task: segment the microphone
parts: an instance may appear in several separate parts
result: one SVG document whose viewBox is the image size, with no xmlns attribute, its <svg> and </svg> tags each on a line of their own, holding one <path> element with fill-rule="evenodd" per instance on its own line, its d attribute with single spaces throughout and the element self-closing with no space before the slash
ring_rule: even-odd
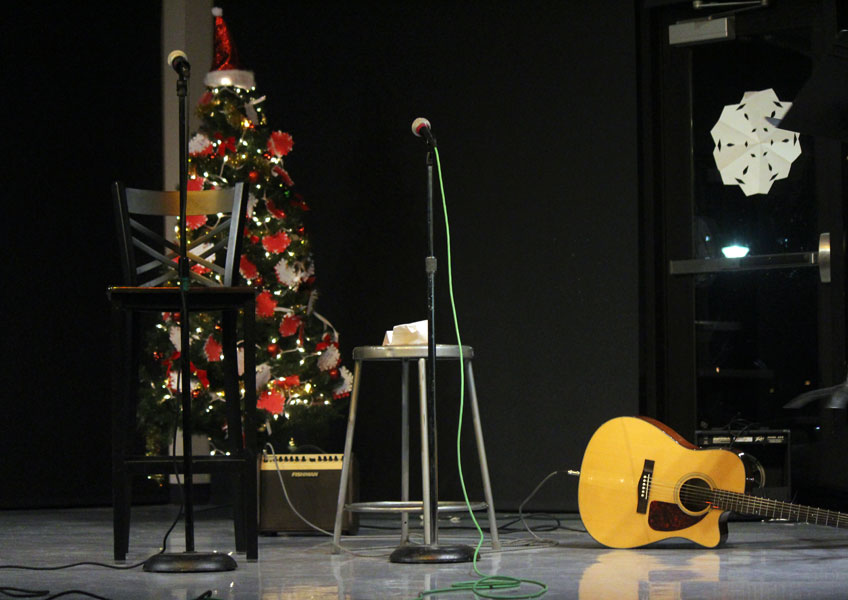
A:
<svg viewBox="0 0 848 600">
<path fill-rule="evenodd" d="M 414 120 L 411 126 L 412 131 L 415 136 L 424 138 L 431 147 L 436 147 L 436 141 L 432 133 L 430 121 L 425 118 L 420 117 Z"/>
<path fill-rule="evenodd" d="M 167 64 L 173 68 L 179 75 L 186 77 L 189 75 L 190 69 L 190 65 L 184 52 L 180 50 L 174 50 L 167 56 Z"/>
</svg>

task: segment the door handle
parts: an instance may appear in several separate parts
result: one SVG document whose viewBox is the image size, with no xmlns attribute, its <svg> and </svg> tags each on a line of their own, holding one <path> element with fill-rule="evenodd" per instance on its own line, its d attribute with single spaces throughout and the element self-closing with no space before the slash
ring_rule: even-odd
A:
<svg viewBox="0 0 848 600">
<path fill-rule="evenodd" d="M 831 282 L 831 263 L 830 234 L 826 232 L 819 236 L 818 252 L 802 252 L 775 254 L 753 255 L 736 258 L 710 258 L 675 260 L 669 261 L 669 275 L 691 275 L 728 272 L 736 272 L 773 269 L 805 268 L 818 266 L 821 283 L 827 283 Z"/>
<path fill-rule="evenodd" d="M 831 283 L 831 251 L 830 236 L 829 232 L 820 233 L 819 240 L 819 244 L 817 256 L 817 261 L 819 268 L 820 279 L 822 283 Z"/>
</svg>

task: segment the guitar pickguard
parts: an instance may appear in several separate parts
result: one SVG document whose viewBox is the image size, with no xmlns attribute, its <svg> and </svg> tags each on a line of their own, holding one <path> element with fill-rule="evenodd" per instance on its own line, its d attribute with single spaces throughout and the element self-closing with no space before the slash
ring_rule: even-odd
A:
<svg viewBox="0 0 848 600">
<path fill-rule="evenodd" d="M 648 523 L 651 528 L 656 531 L 678 531 L 693 526 L 705 517 L 706 513 L 698 515 L 691 515 L 681 510 L 677 504 L 673 503 L 658 501 L 651 501 L 648 513 Z"/>
</svg>

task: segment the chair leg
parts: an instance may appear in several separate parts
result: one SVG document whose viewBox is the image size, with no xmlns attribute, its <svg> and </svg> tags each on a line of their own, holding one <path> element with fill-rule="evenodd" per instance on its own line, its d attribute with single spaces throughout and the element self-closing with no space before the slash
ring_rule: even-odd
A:
<svg viewBox="0 0 848 600">
<path fill-rule="evenodd" d="M 258 560 L 258 482 L 259 478 L 256 443 L 256 392 L 255 335 L 255 303 L 252 299 L 244 306 L 243 315 L 244 343 L 245 343 L 243 381 L 245 390 L 244 397 L 244 446 L 242 451 L 244 459 L 244 472 L 242 486 L 244 493 L 243 504 L 246 556 L 247 560 Z"/>
<path fill-rule="evenodd" d="M 112 404 L 112 493 L 113 515 L 113 552 L 115 561 L 124 561 L 128 552 L 130 523 L 131 499 L 131 477 L 126 468 L 125 459 L 133 436 L 135 417 L 134 383 L 137 379 L 135 369 L 137 364 L 136 353 L 130 349 L 136 348 L 139 328 L 137 321 L 131 313 L 112 308 L 113 347 L 123 349 L 113 354 L 116 363 L 113 369 Z"/>
<path fill-rule="evenodd" d="M 121 469 L 113 473 L 113 544 L 114 560 L 118 562 L 125 562 L 128 551 L 129 540 L 131 505 L 131 477 L 122 469 Z"/>
<path fill-rule="evenodd" d="M 352 447 L 361 374 L 361 361 L 356 361 L 354 367 L 354 375 L 345 440 L 345 444 L 343 457 L 334 527 L 332 554 L 340 553 L 340 543 L 346 496 L 351 467 L 351 459 Z"/>
<path fill-rule="evenodd" d="M 229 449 L 233 456 L 243 456 L 243 443 L 240 400 L 238 386 L 236 328 L 236 311 L 226 310 L 222 312 L 222 330 L 224 357 L 223 369 L 228 441 Z M 248 483 L 245 479 L 244 473 L 241 469 L 233 478 L 235 482 L 235 486 L 233 490 L 233 514 L 236 552 L 245 552 L 246 548 L 245 531 L 246 522 L 245 511 L 245 490 Z"/>
<path fill-rule="evenodd" d="M 498 532 L 486 454 L 484 444 L 479 411 L 471 361 L 466 361 L 466 375 L 468 382 L 469 397 L 471 402 L 474 429 L 478 452 L 485 500 L 488 507 L 488 515 L 492 540 L 492 546 L 494 550 L 500 550 L 501 546 L 499 541 Z"/>
</svg>

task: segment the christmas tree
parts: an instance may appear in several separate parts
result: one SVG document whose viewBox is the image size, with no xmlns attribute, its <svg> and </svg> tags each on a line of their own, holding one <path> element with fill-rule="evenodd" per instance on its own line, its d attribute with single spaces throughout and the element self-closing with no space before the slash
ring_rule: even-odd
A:
<svg viewBox="0 0 848 600">
<path fill-rule="evenodd" d="M 332 423 L 342 414 L 339 401 L 350 394 L 352 375 L 341 363 L 337 333 L 328 320 L 315 311 L 317 296 L 314 265 L 304 221 L 310 206 L 294 188 L 294 182 L 284 166 L 284 158 L 294 149 L 292 135 L 269 127 L 263 108 L 265 97 L 256 93 L 253 72 L 242 70 L 220 9 L 214 9 L 214 64 L 204 80 L 207 90 L 196 107 L 200 126 L 189 142 L 189 190 L 215 189 L 243 182 L 250 190 L 240 268 L 243 280 L 257 288 L 256 321 L 257 406 L 260 410 L 260 437 L 291 445 L 322 443 Z M 179 321 L 176 315 L 164 314 L 149 337 L 149 360 L 142 375 L 149 383 L 140 399 L 139 418 L 147 433 L 148 450 L 160 453 L 170 440 L 178 413 Z M 226 438 L 220 327 L 218 314 L 199 314 L 191 319 L 192 395 L 196 431 L 207 434 L 214 445 Z M 214 216 L 187 217 L 188 244 L 214 224 Z"/>
</svg>

